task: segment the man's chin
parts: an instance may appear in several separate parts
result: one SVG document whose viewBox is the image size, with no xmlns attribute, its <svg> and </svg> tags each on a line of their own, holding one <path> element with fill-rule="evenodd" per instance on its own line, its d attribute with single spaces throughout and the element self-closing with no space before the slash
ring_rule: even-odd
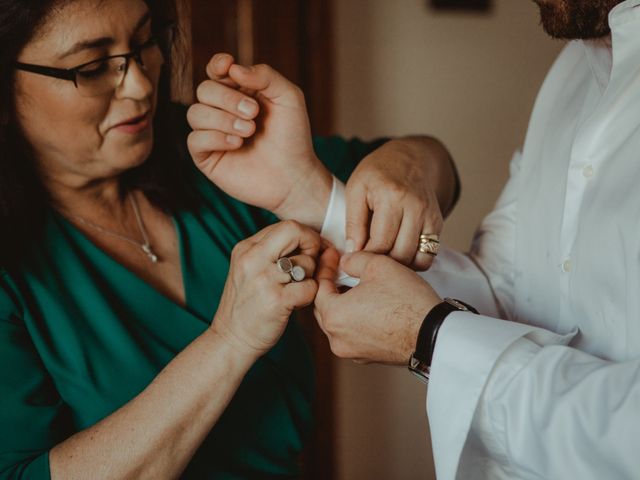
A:
<svg viewBox="0 0 640 480">
<path fill-rule="evenodd" d="M 580 39 L 593 39 L 605 37 L 611 32 L 608 23 L 608 16 L 611 9 L 624 0 L 534 0 L 540 10 L 541 23 L 546 33 L 554 38 L 567 40 Z"/>
</svg>

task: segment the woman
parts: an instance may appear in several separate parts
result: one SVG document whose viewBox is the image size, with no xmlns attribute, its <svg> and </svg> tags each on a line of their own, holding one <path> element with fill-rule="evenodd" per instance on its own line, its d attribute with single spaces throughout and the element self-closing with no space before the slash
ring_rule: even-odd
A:
<svg viewBox="0 0 640 480">
<path fill-rule="evenodd" d="M 311 277 L 322 242 L 316 231 L 293 220 L 276 224 L 274 215 L 232 199 L 202 176 L 185 155 L 187 128 L 180 129 L 184 114 L 170 106 L 168 84 L 169 50 L 159 48 L 170 5 L 140 0 L 1 0 L 0 5 L 0 69 L 1 121 L 0 204 L 2 232 L 0 266 L 0 471 L 0 478 L 239 478 L 288 478 L 297 474 L 296 459 L 310 426 L 311 366 L 299 333 L 287 320 L 294 309 L 312 302 L 317 288 Z M 284 217 L 317 225 L 327 200 L 330 177 L 305 140 L 301 149 L 293 140 L 244 129 L 242 138 L 255 137 L 253 147 L 229 138 L 228 150 L 244 153 L 247 166 L 234 165 L 250 191 L 244 199 Z M 230 191 L 233 183 L 219 153 L 220 124 L 190 113 L 191 120 L 205 128 L 189 139 L 196 162 Z M 361 158 L 371 147 L 334 140 L 317 143 L 318 153 L 340 164 Z M 250 151 L 270 144 L 277 151 L 291 153 L 279 160 L 289 176 L 269 166 L 269 178 L 248 175 L 257 159 Z M 243 114 L 252 120 L 262 107 L 266 126 L 287 116 L 271 110 L 259 92 L 254 92 L 258 102 L 245 98 L 255 108 Z M 306 278 L 295 280 L 276 264 L 284 256 L 303 268 Z M 214 83 L 236 91 L 237 84 L 222 78 Z M 203 107 L 222 111 L 216 95 Z M 314 195 L 318 200 L 303 201 L 302 188 Z M 372 156 L 370 172 L 384 172 Z M 364 191 L 380 181 L 360 181 Z M 199 90 L 200 97 L 212 89 L 209 83 Z M 301 172 L 314 180 L 301 181 Z"/>
</svg>

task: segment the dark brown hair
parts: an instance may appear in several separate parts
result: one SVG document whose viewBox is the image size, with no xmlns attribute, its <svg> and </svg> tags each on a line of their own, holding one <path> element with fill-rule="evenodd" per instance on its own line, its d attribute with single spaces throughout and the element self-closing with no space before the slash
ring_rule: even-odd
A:
<svg viewBox="0 0 640 480">
<path fill-rule="evenodd" d="M 17 265 L 27 250 L 42 238 L 45 217 L 50 208 L 49 198 L 36 170 L 34 158 L 15 121 L 14 64 L 21 50 L 26 46 L 54 8 L 74 0 L 0 0 L 0 115 L 0 269 Z M 149 158 L 142 165 L 127 172 L 121 176 L 122 195 L 133 189 L 140 189 L 157 206 L 166 211 L 190 207 L 191 199 L 185 173 L 188 166 L 184 147 L 187 129 L 184 118 L 184 111 L 171 103 L 170 74 L 172 66 L 171 57 L 175 49 L 172 44 L 164 46 L 165 62 L 160 78 L 156 116 L 154 122 L 154 148 Z M 176 10 L 174 0 L 145 0 L 150 9 L 153 30 L 165 29 L 169 25 L 176 25 Z"/>
</svg>

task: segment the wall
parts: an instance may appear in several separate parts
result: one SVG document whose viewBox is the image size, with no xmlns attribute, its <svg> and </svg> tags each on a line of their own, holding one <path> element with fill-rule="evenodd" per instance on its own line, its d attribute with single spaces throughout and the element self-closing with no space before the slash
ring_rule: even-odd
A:
<svg viewBox="0 0 640 480">
<path fill-rule="evenodd" d="M 477 224 L 493 205 L 507 176 L 508 163 L 514 150 L 521 145 L 534 98 L 548 68 L 563 44 L 548 38 L 541 29 L 536 6 L 528 0 L 495 0 L 492 14 L 436 13 L 428 7 L 428 0 L 334 0 L 335 131 L 367 138 L 392 134 L 427 133 L 437 136 L 447 144 L 456 160 L 463 183 L 463 194 L 456 210 L 447 223 L 442 240 L 452 246 L 465 249 Z M 432 469 L 427 420 L 424 412 L 425 388 L 403 368 L 358 365 L 340 360 L 337 366 L 337 435 L 339 479 L 359 480 L 432 478 Z"/>
</svg>

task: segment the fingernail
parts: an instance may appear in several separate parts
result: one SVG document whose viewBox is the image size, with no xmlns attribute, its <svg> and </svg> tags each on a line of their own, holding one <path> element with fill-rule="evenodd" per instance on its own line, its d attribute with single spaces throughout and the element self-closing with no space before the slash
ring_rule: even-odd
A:
<svg viewBox="0 0 640 480">
<path fill-rule="evenodd" d="M 256 101 L 248 98 L 244 98 L 244 99 L 240 101 L 237 108 L 239 112 L 243 114 L 248 116 L 254 114 L 258 106 Z"/>
<path fill-rule="evenodd" d="M 227 135 L 226 138 L 227 143 L 236 146 L 240 144 L 242 140 L 240 137 L 233 135 Z"/>
<path fill-rule="evenodd" d="M 355 251 L 355 241 L 351 239 L 347 239 L 345 243 L 345 252 L 347 253 L 351 253 Z"/>
<path fill-rule="evenodd" d="M 239 64 L 235 64 L 236 68 L 240 70 L 243 73 L 249 73 L 253 70 L 251 68 L 244 65 Z"/>
<path fill-rule="evenodd" d="M 251 130 L 253 126 L 251 122 L 244 120 L 240 119 L 236 119 L 233 125 L 233 128 L 237 131 L 243 133 L 249 133 Z"/>
</svg>

